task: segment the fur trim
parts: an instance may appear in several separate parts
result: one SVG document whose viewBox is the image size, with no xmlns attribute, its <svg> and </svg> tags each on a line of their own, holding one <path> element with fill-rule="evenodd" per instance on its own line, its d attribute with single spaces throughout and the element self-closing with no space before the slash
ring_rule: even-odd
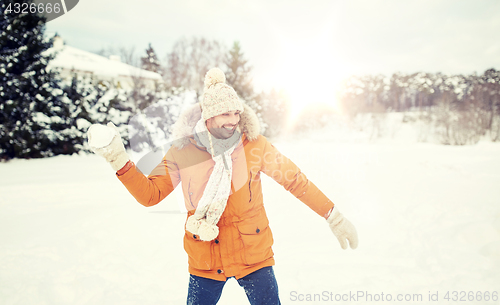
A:
<svg viewBox="0 0 500 305">
<path fill-rule="evenodd" d="M 172 131 L 173 144 L 176 148 L 181 149 L 190 143 L 189 139 L 193 133 L 193 129 L 198 121 L 201 119 L 201 108 L 199 103 L 196 103 L 184 111 L 179 117 L 177 121 L 173 126 Z M 240 120 L 239 124 L 240 129 L 246 136 L 249 141 L 255 141 L 260 133 L 260 125 L 256 114 L 250 107 L 243 103 L 244 110 L 240 115 Z"/>
<path fill-rule="evenodd" d="M 259 120 L 257 116 L 254 111 L 250 107 L 243 103 L 244 112 L 240 114 L 240 119 L 239 126 L 242 132 L 245 133 L 249 141 L 253 141 L 256 140 L 260 133 L 260 125 Z"/>
</svg>

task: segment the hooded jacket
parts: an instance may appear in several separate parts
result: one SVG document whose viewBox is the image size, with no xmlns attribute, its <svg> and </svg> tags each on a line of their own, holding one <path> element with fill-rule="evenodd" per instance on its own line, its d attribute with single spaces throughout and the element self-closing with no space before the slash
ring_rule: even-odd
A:
<svg viewBox="0 0 500 305">
<path fill-rule="evenodd" d="M 200 241 L 198 237 L 187 231 L 184 236 L 184 248 L 188 255 L 189 272 L 194 275 L 221 281 L 233 276 L 238 279 L 264 267 L 274 265 L 272 246 L 273 238 L 264 207 L 260 174 L 264 173 L 272 178 L 318 214 L 324 216 L 334 205 L 300 170 L 296 165 L 278 151 L 260 132 L 258 120 L 254 112 L 246 104 L 240 118 L 239 127 L 242 133 L 241 141 L 232 154 L 233 171 L 230 195 L 226 207 L 218 224 L 219 236 L 210 242 Z M 140 204 L 150 206 L 157 204 L 167 196 L 181 183 L 188 218 L 193 214 L 202 195 L 215 163 L 206 149 L 197 144 L 192 133 L 194 126 L 201 117 L 201 107 L 197 103 L 180 116 L 173 129 L 174 142 L 159 165 L 146 178 L 134 164 L 123 173 L 117 172 L 118 178 Z"/>
</svg>

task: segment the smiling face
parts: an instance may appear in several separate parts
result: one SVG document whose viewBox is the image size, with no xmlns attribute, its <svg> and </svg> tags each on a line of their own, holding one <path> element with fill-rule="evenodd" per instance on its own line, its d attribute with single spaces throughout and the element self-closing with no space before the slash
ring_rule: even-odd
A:
<svg viewBox="0 0 500 305">
<path fill-rule="evenodd" d="M 226 139 L 232 136 L 237 127 L 240 120 L 240 111 L 230 111 L 217 116 L 211 118 L 206 121 L 206 125 L 209 131 L 215 138 L 220 139 Z"/>
</svg>

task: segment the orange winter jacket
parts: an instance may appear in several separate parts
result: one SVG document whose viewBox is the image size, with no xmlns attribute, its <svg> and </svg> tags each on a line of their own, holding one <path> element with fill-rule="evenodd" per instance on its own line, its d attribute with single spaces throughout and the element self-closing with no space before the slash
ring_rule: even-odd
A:
<svg viewBox="0 0 500 305">
<path fill-rule="evenodd" d="M 264 137 L 258 134 L 257 119 L 251 109 L 246 106 L 242 114 L 239 125 L 243 133 L 241 142 L 232 154 L 233 168 L 231 191 L 226 207 L 218 224 L 219 234 L 215 240 L 207 242 L 199 240 L 197 236 L 185 230 L 184 247 L 188 255 L 189 272 L 194 275 L 221 281 L 233 276 L 239 279 L 261 268 L 274 265 L 272 246 L 273 238 L 264 207 L 260 175 L 263 173 L 271 177 L 322 217 L 334 206 L 332 202 L 303 174 L 297 166 L 284 156 Z M 185 114 L 181 124 L 177 124 L 174 135 L 182 138 L 170 148 L 160 164 L 146 177 L 133 165 L 123 173 L 117 173 L 119 179 L 140 204 L 147 206 L 155 205 L 171 193 L 177 185 L 181 183 L 185 204 L 188 211 L 187 218 L 193 214 L 202 195 L 215 163 L 205 148 L 199 146 L 189 133 L 201 116 L 198 106 L 192 108 Z"/>
</svg>

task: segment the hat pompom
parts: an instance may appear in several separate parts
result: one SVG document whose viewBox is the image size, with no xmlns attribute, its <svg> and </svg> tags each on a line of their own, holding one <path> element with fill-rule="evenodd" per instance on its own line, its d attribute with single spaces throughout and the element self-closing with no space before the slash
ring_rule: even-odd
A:
<svg viewBox="0 0 500 305">
<path fill-rule="evenodd" d="M 221 69 L 217 68 L 212 68 L 207 72 L 205 76 L 204 85 L 205 89 L 208 89 L 209 87 L 218 83 L 225 83 L 226 79 L 224 72 Z"/>
</svg>

